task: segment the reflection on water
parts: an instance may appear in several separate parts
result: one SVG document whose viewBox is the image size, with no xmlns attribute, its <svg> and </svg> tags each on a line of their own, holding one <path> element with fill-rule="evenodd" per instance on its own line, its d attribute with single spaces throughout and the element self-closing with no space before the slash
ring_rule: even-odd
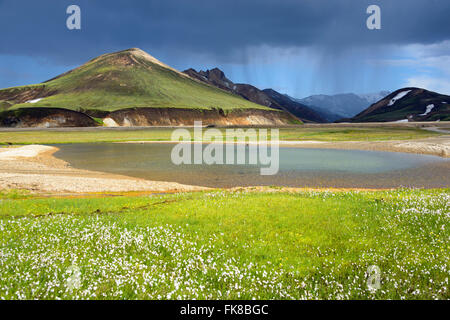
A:
<svg viewBox="0 0 450 320">
<path fill-rule="evenodd" d="M 168 181 L 212 187 L 226 187 L 260 185 L 327 187 L 360 187 L 383 188 L 404 186 L 409 187 L 447 187 L 450 180 L 450 161 L 439 157 L 400 153 L 368 151 L 289 148 L 280 148 L 280 172 L 273 176 L 260 176 L 260 165 L 173 165 L 170 156 L 174 144 L 121 144 L 103 143 L 101 144 L 78 144 L 57 146 L 61 149 L 54 156 L 67 161 L 76 168 L 120 174 L 152 180 Z M 249 146 L 246 150 L 248 160 Z"/>
</svg>

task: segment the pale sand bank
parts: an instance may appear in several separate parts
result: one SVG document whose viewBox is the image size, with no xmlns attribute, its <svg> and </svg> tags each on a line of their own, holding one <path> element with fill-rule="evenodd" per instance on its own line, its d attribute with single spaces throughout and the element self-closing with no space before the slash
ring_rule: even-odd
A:
<svg viewBox="0 0 450 320">
<path fill-rule="evenodd" d="M 450 157 L 450 138 L 430 138 L 430 139 L 403 141 L 357 141 L 335 142 L 321 142 L 316 144 L 312 143 L 308 144 L 285 144 L 284 146 L 300 147 L 307 148 L 319 148 L 357 150 L 378 151 L 398 152 L 419 154 L 439 156 L 446 158 Z"/>
<path fill-rule="evenodd" d="M 104 173 L 71 168 L 65 161 L 55 158 L 51 155 L 59 149 L 54 147 L 34 145 L 15 148 L 0 148 L 0 189 L 25 189 L 36 192 L 53 192 L 60 193 L 62 192 L 73 193 L 107 192 L 149 191 L 150 192 L 177 192 L 207 190 L 208 188 L 186 185 L 170 182 L 151 181 Z"/>
<path fill-rule="evenodd" d="M 0 149 L 0 160 L 15 160 L 19 158 L 31 158 L 36 157 L 40 154 L 54 150 L 55 148 L 49 146 L 37 145 L 29 145 L 27 146 L 10 148 L 6 148 Z"/>
</svg>

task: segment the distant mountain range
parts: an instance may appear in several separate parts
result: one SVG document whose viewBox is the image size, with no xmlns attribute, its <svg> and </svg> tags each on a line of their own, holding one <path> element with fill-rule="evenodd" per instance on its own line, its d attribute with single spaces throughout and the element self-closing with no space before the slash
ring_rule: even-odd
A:
<svg viewBox="0 0 450 320">
<path fill-rule="evenodd" d="M 321 113 L 328 114 L 327 119 L 332 122 L 344 118 L 349 118 L 354 116 L 367 108 L 374 103 L 382 99 L 391 93 L 388 91 L 382 91 L 376 93 L 359 95 L 352 93 L 332 95 L 314 95 L 301 99 L 290 98 L 296 101 L 312 108 Z"/>
<path fill-rule="evenodd" d="M 261 90 L 249 84 L 235 83 L 231 80 L 227 78 L 223 71 L 217 68 L 205 71 L 201 70 L 199 72 L 191 68 L 182 72 L 193 78 L 221 89 L 238 95 L 249 101 L 271 108 L 282 110 L 289 112 L 305 122 L 312 122 L 319 123 L 334 122 L 343 119 L 347 119 L 352 117 L 366 109 L 371 105 L 377 102 L 391 93 L 388 91 L 382 91 L 374 93 L 357 95 L 352 93 L 332 95 L 314 95 L 301 99 L 295 98 L 288 95 L 278 92 L 273 89 L 267 89 Z"/>
<path fill-rule="evenodd" d="M 339 122 L 391 122 L 395 121 L 399 122 L 418 121 L 450 121 L 450 96 L 437 93 L 420 88 L 402 88 L 386 96 L 352 118 L 339 120 Z"/>
</svg>

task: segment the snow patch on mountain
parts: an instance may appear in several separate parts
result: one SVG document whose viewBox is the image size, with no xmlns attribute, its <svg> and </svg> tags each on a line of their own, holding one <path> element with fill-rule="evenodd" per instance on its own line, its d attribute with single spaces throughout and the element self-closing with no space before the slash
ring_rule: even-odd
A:
<svg viewBox="0 0 450 320">
<path fill-rule="evenodd" d="M 420 114 L 420 116 L 425 116 L 429 114 L 433 109 L 434 108 L 434 104 L 430 104 L 432 105 L 428 105 L 426 108 L 426 109 L 425 113 Z"/>
<path fill-rule="evenodd" d="M 42 100 L 44 98 L 39 98 L 37 99 L 31 100 L 24 102 L 27 103 L 33 104 L 38 102 Z"/>
<path fill-rule="evenodd" d="M 407 91 L 403 91 L 399 93 L 392 99 L 390 101 L 388 105 L 389 106 L 393 106 L 396 102 L 404 97 L 410 92 L 413 90 L 405 90 Z"/>
<path fill-rule="evenodd" d="M 391 122 L 392 123 L 405 123 L 410 121 L 407 119 L 401 119 L 403 120 L 399 120 Z"/>
</svg>

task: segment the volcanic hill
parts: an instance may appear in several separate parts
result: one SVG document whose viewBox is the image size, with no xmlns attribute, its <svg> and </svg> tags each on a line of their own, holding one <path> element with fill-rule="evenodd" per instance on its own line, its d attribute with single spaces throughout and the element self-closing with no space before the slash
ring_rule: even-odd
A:
<svg viewBox="0 0 450 320">
<path fill-rule="evenodd" d="M 204 83 L 170 67 L 140 49 L 133 48 L 126 50 L 102 55 L 77 68 L 60 75 L 43 83 L 0 90 L 0 125 L 17 127 L 38 126 L 49 127 L 72 126 L 93 126 L 97 125 L 116 126 L 185 125 L 192 125 L 195 120 L 202 120 L 205 125 L 280 125 L 301 123 L 296 117 L 282 110 L 276 110 L 254 103 L 232 93 Z"/>
</svg>

